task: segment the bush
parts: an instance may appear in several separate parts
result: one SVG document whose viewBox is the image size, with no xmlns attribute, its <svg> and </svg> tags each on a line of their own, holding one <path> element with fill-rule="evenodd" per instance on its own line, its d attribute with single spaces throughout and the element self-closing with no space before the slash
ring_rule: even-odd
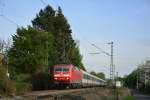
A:
<svg viewBox="0 0 150 100">
<path fill-rule="evenodd" d="M 30 82 L 30 77 L 32 77 L 28 74 L 18 74 L 20 75 L 16 75 L 15 80 L 17 82 L 21 82 L 19 83 L 24 82 Z"/>
<path fill-rule="evenodd" d="M 4 81 L 2 80 L 0 80 L 0 92 L 4 92 Z"/>
<path fill-rule="evenodd" d="M 122 99 L 124 100 L 135 100 L 137 99 L 133 96 L 127 96 Z"/>
<path fill-rule="evenodd" d="M 6 73 L 6 68 L 4 66 L 0 66 L 0 80 L 3 80 L 7 78 Z"/>
<path fill-rule="evenodd" d="M 32 76 L 32 80 L 33 90 L 44 90 L 49 89 L 51 84 L 50 85 L 51 81 L 50 83 L 50 77 L 48 73 L 46 73 L 40 72 L 42 73 L 37 73 Z"/>
<path fill-rule="evenodd" d="M 30 83 L 22 82 L 14 82 L 16 89 L 17 94 L 18 93 L 27 92 L 32 90 L 32 85 Z"/>
<path fill-rule="evenodd" d="M 5 81 L 4 79 L 4 92 L 10 95 L 14 95 L 16 91 L 16 89 L 13 83 L 10 79 L 6 79 Z"/>
<path fill-rule="evenodd" d="M 7 93 L 5 94 L 13 95 L 15 92 L 15 88 L 13 83 L 7 76 L 6 74 L 7 70 L 6 72 L 6 67 L 4 65 L 0 65 L 0 92 Z"/>
<path fill-rule="evenodd" d="M 16 75 L 14 78 L 14 84 L 16 88 L 16 91 L 17 93 L 31 91 L 32 89 L 32 85 L 30 79 L 31 76 L 28 74 L 18 74 L 20 75 Z"/>
</svg>

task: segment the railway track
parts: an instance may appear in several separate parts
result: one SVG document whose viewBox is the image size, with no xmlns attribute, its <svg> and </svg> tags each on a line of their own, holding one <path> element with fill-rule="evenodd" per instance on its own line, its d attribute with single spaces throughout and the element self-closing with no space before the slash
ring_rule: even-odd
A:
<svg viewBox="0 0 150 100">
<path fill-rule="evenodd" d="M 84 88 L 80 89 L 72 89 L 58 90 L 48 90 L 40 91 L 36 91 L 25 93 L 21 95 L 19 95 L 13 98 L 5 99 L 0 99 L 1 100 L 61 100 L 69 95 L 73 95 L 76 96 L 73 94 L 79 94 L 79 96 L 85 93 L 87 93 L 91 91 L 91 90 L 95 91 L 96 88 Z M 80 99 L 82 100 L 82 98 L 78 99 L 80 100 Z"/>
</svg>

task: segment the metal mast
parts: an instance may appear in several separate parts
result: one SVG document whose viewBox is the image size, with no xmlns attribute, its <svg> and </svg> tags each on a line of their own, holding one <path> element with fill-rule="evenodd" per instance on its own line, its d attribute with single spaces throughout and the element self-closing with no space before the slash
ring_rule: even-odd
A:
<svg viewBox="0 0 150 100">
<path fill-rule="evenodd" d="M 113 46 L 114 48 L 113 44 L 115 43 L 112 42 L 110 42 L 106 44 L 112 45 L 111 46 L 111 51 L 112 52 L 108 53 L 104 51 L 100 48 L 94 44 L 90 43 L 91 45 L 100 50 L 100 52 L 90 53 L 88 54 L 98 54 L 103 53 L 107 55 L 108 56 L 110 56 L 110 80 L 112 80 L 113 82 L 114 78 L 115 68 L 113 61 L 113 56 L 114 58 L 113 51 Z"/>
<path fill-rule="evenodd" d="M 109 42 L 111 43 L 107 43 L 111 45 L 111 49 L 110 60 L 110 79 L 113 80 L 114 80 L 114 75 L 115 69 L 114 71 L 115 67 L 114 69 L 113 56 L 113 42 Z"/>
</svg>

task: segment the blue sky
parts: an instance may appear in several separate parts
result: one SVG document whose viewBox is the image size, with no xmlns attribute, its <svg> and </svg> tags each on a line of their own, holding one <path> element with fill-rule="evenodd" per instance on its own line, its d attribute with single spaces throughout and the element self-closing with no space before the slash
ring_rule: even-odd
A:
<svg viewBox="0 0 150 100">
<path fill-rule="evenodd" d="M 59 4 L 62 8 L 64 13 L 70 24 L 73 31 L 72 35 L 75 39 L 79 41 L 80 49 L 83 56 L 83 61 L 88 71 L 93 70 L 97 72 L 102 71 L 109 77 L 109 57 L 104 54 L 95 55 L 91 55 L 88 53 L 95 52 L 99 52 L 98 50 L 90 45 L 89 42 L 94 43 L 105 51 L 110 52 L 110 46 L 106 44 L 107 42 L 114 41 L 114 62 L 116 67 L 116 71 L 122 76 L 129 73 L 134 69 L 135 69 L 137 65 L 143 62 L 144 60 L 149 59 L 150 55 L 149 50 L 150 52 L 150 1 L 148 0 L 43 0 L 45 4 L 42 3 L 41 0 L 0 0 L 0 15 L 2 14 L 6 16 L 12 20 L 20 26 L 25 26 L 31 24 L 31 21 L 39 11 L 40 9 L 45 7 L 48 3 L 56 9 Z M 1 17 L 0 18 L 0 38 L 5 39 L 10 38 L 12 34 L 16 34 L 15 33 L 17 26 Z"/>
</svg>

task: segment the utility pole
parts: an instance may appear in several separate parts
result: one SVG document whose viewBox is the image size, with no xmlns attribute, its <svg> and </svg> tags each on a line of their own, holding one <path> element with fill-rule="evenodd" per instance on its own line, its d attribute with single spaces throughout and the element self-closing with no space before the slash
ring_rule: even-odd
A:
<svg viewBox="0 0 150 100">
<path fill-rule="evenodd" d="M 139 72 L 139 67 L 137 70 L 137 79 L 136 82 L 137 80 L 136 84 L 137 82 L 136 86 L 137 84 L 136 88 L 138 89 L 138 84 Z"/>
<path fill-rule="evenodd" d="M 147 79 L 146 78 L 146 70 L 144 70 L 144 88 L 146 88 Z"/>
<path fill-rule="evenodd" d="M 115 67 L 114 69 L 113 56 L 113 42 L 109 42 L 111 43 L 107 43 L 111 45 L 111 49 L 110 60 L 110 80 L 114 81 L 112 80 L 114 80 L 114 75 L 115 69 L 114 71 Z"/>
<path fill-rule="evenodd" d="M 114 78 L 115 68 L 113 61 L 113 55 L 114 57 L 113 52 L 113 46 L 114 48 L 113 44 L 115 43 L 111 42 L 107 43 L 107 44 L 111 45 L 111 53 L 108 53 L 104 51 L 100 48 L 94 44 L 90 44 L 102 52 L 90 53 L 88 54 L 98 54 L 103 53 L 108 56 L 110 56 L 110 79 L 113 83 L 114 82 Z"/>
<path fill-rule="evenodd" d="M 119 100 L 118 89 L 116 86 L 116 82 L 118 81 L 118 71 L 116 74 L 115 82 L 116 94 L 116 100 Z"/>
</svg>

